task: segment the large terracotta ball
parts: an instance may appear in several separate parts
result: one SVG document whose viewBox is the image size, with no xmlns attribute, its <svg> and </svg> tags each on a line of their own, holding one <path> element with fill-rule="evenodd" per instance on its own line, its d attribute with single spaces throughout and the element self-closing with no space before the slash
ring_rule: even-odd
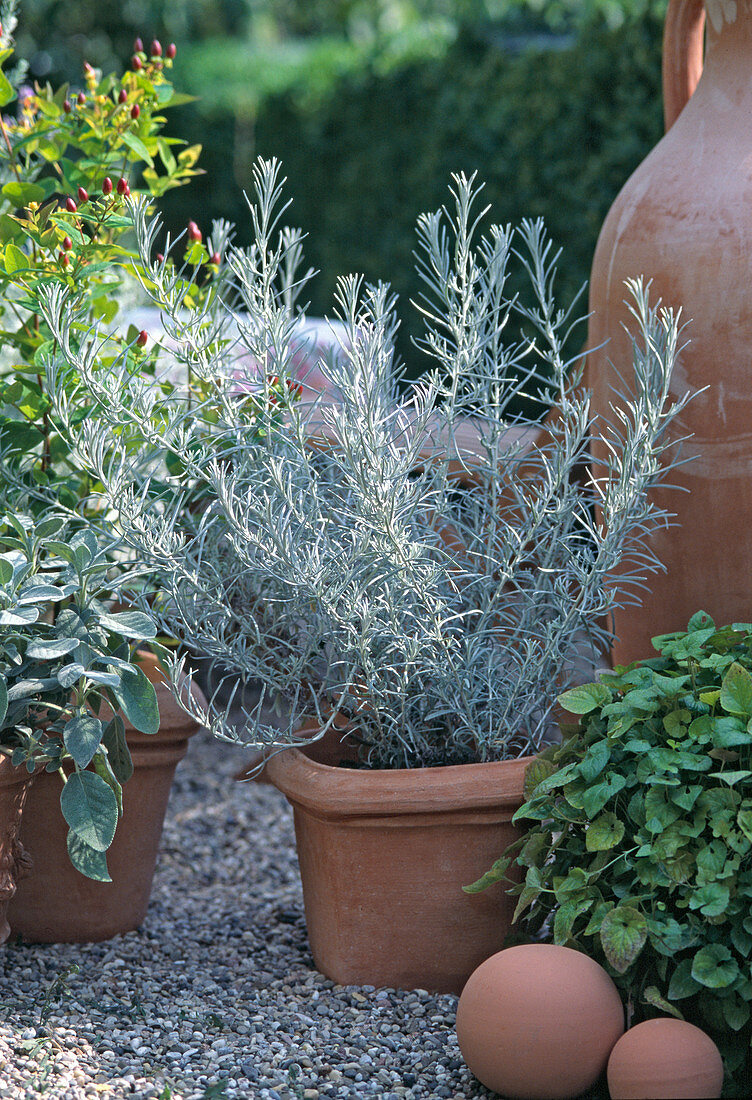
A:
<svg viewBox="0 0 752 1100">
<path fill-rule="evenodd" d="M 457 1032 L 460 1049 L 471 1071 L 483 1084 L 505 1097 L 526 1100 L 564 1100 L 575 1097 L 593 1085 L 606 1067 L 611 1050 L 624 1031 L 624 1013 L 619 993 L 605 970 L 589 957 L 573 949 L 547 944 L 513 946 L 494 955 L 475 970 L 464 987 L 457 1010 Z"/>
<path fill-rule="evenodd" d="M 667 1017 L 645 1021 L 628 1030 L 614 1046 L 608 1064 L 607 1076 L 611 1100 L 692 1100 L 696 1098 L 721 1097 L 724 1073 L 720 1052 L 715 1044 L 705 1032 L 690 1023 Z"/>
</svg>

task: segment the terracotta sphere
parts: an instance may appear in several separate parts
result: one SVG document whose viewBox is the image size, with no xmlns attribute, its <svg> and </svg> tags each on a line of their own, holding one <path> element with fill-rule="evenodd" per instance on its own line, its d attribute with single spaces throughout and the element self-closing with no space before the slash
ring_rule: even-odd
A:
<svg viewBox="0 0 752 1100">
<path fill-rule="evenodd" d="M 484 1085 L 505 1097 L 523 1100 L 562 1100 L 577 1096 L 593 1085 L 605 1068 L 612 1048 L 624 1031 L 624 1014 L 620 996 L 607 972 L 589 956 L 567 947 L 545 944 L 513 946 L 494 955 L 475 970 L 464 987 L 457 1010 L 457 1032 L 460 1049 L 471 1071 Z"/>
<path fill-rule="evenodd" d="M 712 1098 L 721 1096 L 724 1075 L 720 1051 L 707 1034 L 692 1024 L 668 1017 L 643 1022 L 628 1030 L 613 1048 L 608 1064 L 608 1085 L 612 1100 L 692 1100 L 696 1098 Z"/>
</svg>

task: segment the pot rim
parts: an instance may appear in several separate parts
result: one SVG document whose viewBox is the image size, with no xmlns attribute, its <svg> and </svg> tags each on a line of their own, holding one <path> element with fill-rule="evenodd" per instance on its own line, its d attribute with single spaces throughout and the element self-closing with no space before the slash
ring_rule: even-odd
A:
<svg viewBox="0 0 752 1100">
<path fill-rule="evenodd" d="M 391 816 L 458 811 L 516 809 L 524 799 L 523 791 L 525 771 L 536 756 L 531 755 L 511 760 L 421 768 L 388 770 L 339 768 L 313 761 L 298 748 L 290 747 L 270 755 L 265 764 L 271 782 L 295 805 L 326 818 L 344 817 Z"/>
</svg>

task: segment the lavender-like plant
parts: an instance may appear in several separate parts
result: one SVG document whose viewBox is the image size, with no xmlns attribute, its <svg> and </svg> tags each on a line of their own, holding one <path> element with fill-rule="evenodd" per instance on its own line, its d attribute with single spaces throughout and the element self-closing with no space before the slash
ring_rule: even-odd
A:
<svg viewBox="0 0 752 1100">
<path fill-rule="evenodd" d="M 233 683 L 262 682 L 261 698 L 247 713 L 246 739 L 267 748 L 317 737 L 295 731 L 311 720 L 324 730 L 339 716 L 348 717 L 366 763 L 378 767 L 434 765 L 513 757 L 535 751 L 549 735 L 554 698 L 573 682 L 576 651 L 585 638 L 596 649 L 604 640 L 603 624 L 612 608 L 636 598 L 640 580 L 659 565 L 650 548 L 650 534 L 669 520 L 648 494 L 678 459 L 667 430 L 689 398 L 671 399 L 669 388 L 681 330 L 675 314 L 651 306 L 642 282 L 630 285 L 635 323 L 633 393 L 621 395 L 611 424 L 594 423 L 579 361 L 567 362 L 563 349 L 574 317 L 553 304 L 555 255 L 539 221 L 481 231 L 474 177 L 453 176 L 453 210 L 424 215 L 418 223 L 419 263 L 426 285 L 424 350 L 434 362 L 418 382 L 408 387 L 394 351 L 395 303 L 386 286 L 369 287 L 356 275 L 339 279 L 335 312 L 344 328 L 340 354 L 318 365 L 341 399 L 293 402 L 282 418 L 268 399 L 279 380 L 293 384 L 294 330 L 302 315 L 301 235 L 283 228 L 279 165 L 261 161 L 255 169 L 256 201 L 250 204 L 255 243 L 241 250 L 224 230 L 226 268 L 203 316 L 189 316 L 181 309 L 184 284 L 169 260 L 151 261 L 158 225 L 140 201 L 131 206 L 148 293 L 164 313 L 167 330 L 191 376 L 185 387 L 161 386 L 137 374 L 104 334 L 78 325 L 75 294 L 56 285 L 40 292 L 43 313 L 55 340 L 47 362 L 59 417 L 75 441 L 77 458 L 99 481 L 125 541 L 161 593 L 153 605 L 164 630 L 213 660 Z M 509 413 L 514 398 L 531 390 L 558 410 L 534 448 Z M 262 365 L 255 396 L 243 391 L 234 375 L 239 345 Z M 535 303 L 525 306 L 504 289 L 513 258 L 528 271 Z M 196 717 L 223 738 L 239 738 L 218 698 Z M 609 460 L 596 474 L 583 473 L 593 431 L 608 440 Z M 81 421 L 75 410 L 83 397 L 97 412 Z M 270 700 L 287 716 L 285 724 L 268 717 Z"/>
</svg>

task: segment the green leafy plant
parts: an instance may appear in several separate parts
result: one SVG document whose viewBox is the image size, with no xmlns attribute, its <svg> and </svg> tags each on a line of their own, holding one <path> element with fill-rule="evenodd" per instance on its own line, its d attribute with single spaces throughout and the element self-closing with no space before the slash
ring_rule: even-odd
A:
<svg viewBox="0 0 752 1100">
<path fill-rule="evenodd" d="M 530 767 L 529 797 L 514 819 L 527 830 L 522 838 L 472 890 L 505 877 L 512 862 L 522 868 L 525 881 L 511 888 L 519 897 L 515 918 L 526 932 L 586 951 L 605 965 L 623 993 L 635 1020 L 665 1013 L 687 1018 L 708 1030 L 722 1049 L 728 1071 L 749 1072 L 752 942 L 752 625 L 738 623 L 718 629 L 707 614 L 698 612 L 686 629 L 652 639 L 660 656 L 601 675 L 599 682 L 572 688 L 560 697 L 561 705 L 581 718 L 581 729 L 547 751 Z"/>
<path fill-rule="evenodd" d="M 17 496 L 20 486 L 26 491 L 29 507 L 38 510 L 53 501 L 74 510 L 89 493 L 89 480 L 78 468 L 53 414 L 42 362 L 53 340 L 39 312 L 39 289 L 55 285 L 76 289 L 87 308 L 80 318 L 81 333 L 96 325 L 110 326 L 117 316 L 124 277 L 142 275 L 141 265 L 129 246 L 127 234 L 132 225 L 125 206 L 131 191 L 155 198 L 195 177 L 200 147 L 163 135 L 164 110 L 191 98 L 176 94 L 166 75 L 175 51 L 154 41 L 147 52 L 138 49 L 123 77 L 104 76 L 87 63 L 83 88 L 39 86 L 20 90 L 16 119 L 0 116 L 0 356 L 0 448 L 5 466 L 3 483 Z M 132 328 L 118 341 L 138 370 L 150 370 L 149 333 Z M 186 258 L 190 265 L 203 264 L 209 277 L 216 268 L 196 226 L 188 228 Z M 0 65 L 8 62 L 13 54 L 13 20 L 0 31 Z M 0 71 L 0 109 L 18 97 L 12 81 Z M 184 304 L 190 308 L 201 293 L 195 283 Z M 84 418 L 89 411 L 84 404 L 78 414 Z"/>
<path fill-rule="evenodd" d="M 68 850 L 73 866 L 90 878 L 109 882 L 106 858 L 122 808 L 122 787 L 133 771 L 121 712 L 141 733 L 157 733 L 159 718 L 155 689 L 133 658 L 134 642 L 156 635 L 151 619 L 143 611 L 110 612 L 102 600 L 110 591 L 111 555 L 88 529 L 71 533 L 62 519 L 52 516 L 35 523 L 31 518 L 7 514 L 0 525 L 0 539 L 5 550 L 0 554 L 0 750 L 15 766 L 59 772 L 62 781 L 61 810 L 69 827 Z"/>
</svg>

